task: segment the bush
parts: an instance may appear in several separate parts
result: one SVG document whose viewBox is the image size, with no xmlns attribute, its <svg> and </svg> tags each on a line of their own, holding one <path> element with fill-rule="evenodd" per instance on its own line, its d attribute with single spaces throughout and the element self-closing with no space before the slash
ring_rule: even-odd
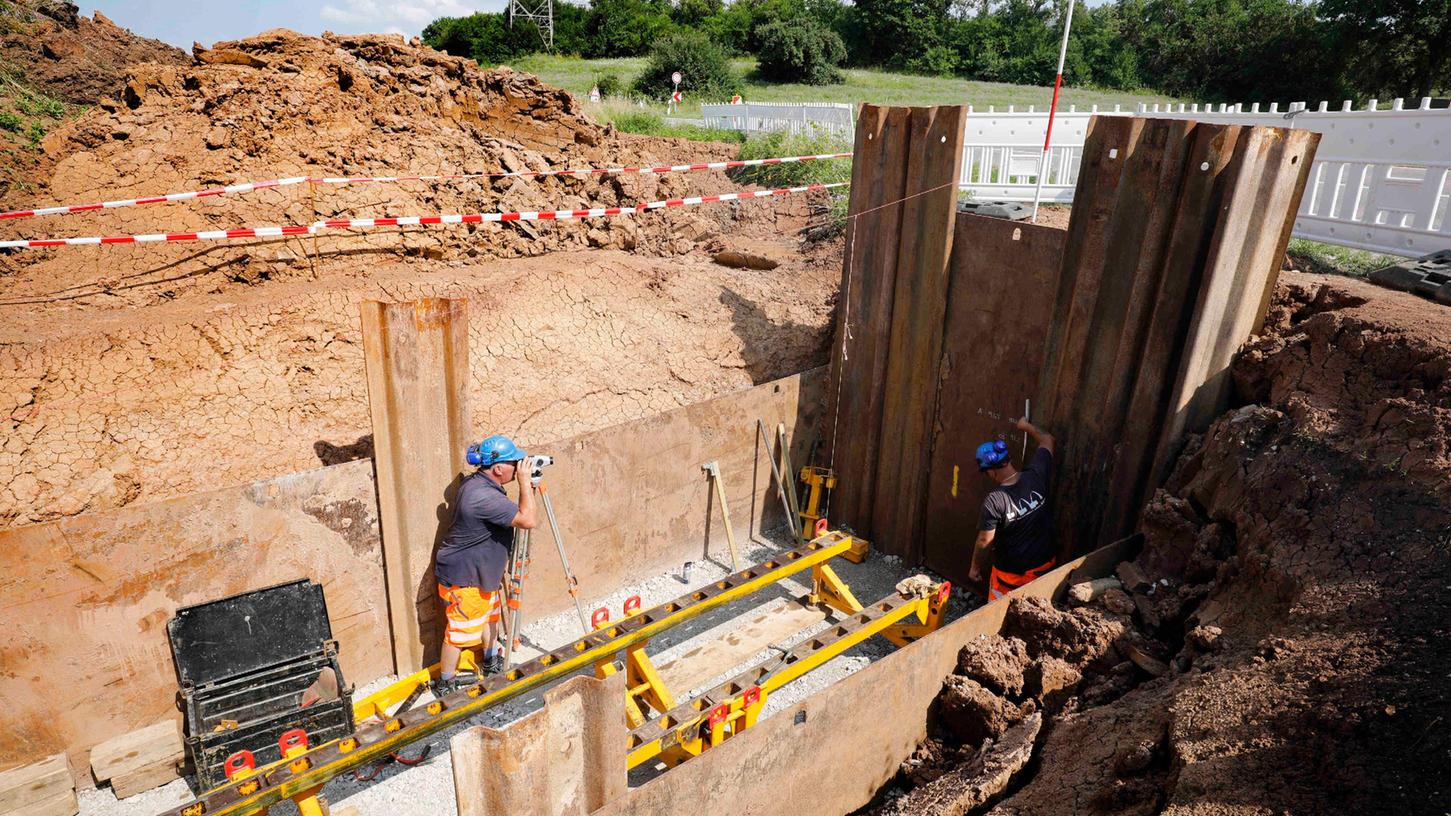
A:
<svg viewBox="0 0 1451 816">
<path fill-rule="evenodd" d="M 0 129 L 12 132 L 18 132 L 22 129 L 23 122 L 22 118 L 15 114 L 9 111 L 0 111 Z"/>
<path fill-rule="evenodd" d="M 660 99 L 668 96 L 672 87 L 671 73 L 677 71 L 683 76 L 679 88 L 697 101 L 724 101 L 740 89 L 740 79 L 731 71 L 726 51 L 702 33 L 692 31 L 679 31 L 661 38 L 652 48 L 643 73 L 635 80 L 634 87 L 637 92 L 651 99 Z"/>
<path fill-rule="evenodd" d="M 794 20 L 770 23 L 757 29 L 756 36 L 760 44 L 758 55 L 758 70 L 763 78 L 776 82 L 796 82 L 814 85 L 841 83 L 845 79 L 837 68 L 846 57 L 845 45 L 837 34 L 811 19 L 802 18 Z"/>
<path fill-rule="evenodd" d="M 905 70 L 911 73 L 933 76 L 951 76 L 957 67 L 958 59 L 957 52 L 949 46 L 936 45 L 929 48 L 922 53 L 907 60 L 904 66 Z"/>
<path fill-rule="evenodd" d="M 624 81 L 616 74 L 609 73 L 595 75 L 594 84 L 598 89 L 602 99 L 621 98 L 626 95 L 626 89 Z"/>
<path fill-rule="evenodd" d="M 775 188 L 850 181 L 851 163 L 849 159 L 833 159 L 738 168 L 729 171 L 729 177 L 735 182 Z M 750 136 L 742 147 L 739 155 L 739 159 L 753 159 L 846 152 L 852 149 L 849 137 L 823 130 L 792 134 L 782 130 Z"/>
</svg>

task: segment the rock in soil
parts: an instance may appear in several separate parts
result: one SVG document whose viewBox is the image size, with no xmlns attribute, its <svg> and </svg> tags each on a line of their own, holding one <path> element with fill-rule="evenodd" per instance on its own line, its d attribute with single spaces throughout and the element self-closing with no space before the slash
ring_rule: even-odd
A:
<svg viewBox="0 0 1451 816">
<path fill-rule="evenodd" d="M 1024 671 L 1031 661 L 1023 641 L 1017 638 L 1008 638 L 981 636 L 964 645 L 958 655 L 956 673 L 976 681 L 998 695 L 1018 695 L 1023 691 Z"/>
<path fill-rule="evenodd" d="M 1023 718 L 1019 707 L 991 691 L 975 681 L 959 675 L 949 675 L 944 682 L 944 687 L 937 700 L 938 712 L 941 722 L 961 743 L 971 746 L 979 745 L 983 740 L 998 737 L 1011 725 Z"/>
<path fill-rule="evenodd" d="M 936 816 L 962 816 L 985 804 L 1002 793 L 1031 759 L 1037 737 L 1042 725 L 1042 714 L 1035 712 L 1008 730 L 994 743 L 957 768 L 887 804 L 875 812 L 881 816 L 920 816 L 927 813 Z"/>
</svg>

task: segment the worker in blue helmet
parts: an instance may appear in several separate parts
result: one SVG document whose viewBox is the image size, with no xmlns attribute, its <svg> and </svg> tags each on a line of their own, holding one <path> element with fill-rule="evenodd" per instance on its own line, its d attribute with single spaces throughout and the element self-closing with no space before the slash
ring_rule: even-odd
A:
<svg viewBox="0 0 1451 816">
<path fill-rule="evenodd" d="M 467 448 L 466 461 L 476 469 L 464 477 L 456 494 L 452 524 L 439 546 L 434 565 L 439 594 L 446 604 L 446 624 L 440 662 L 440 677 L 434 684 L 435 695 L 441 696 L 460 687 L 457 671 L 463 648 L 481 648 L 481 665 L 486 673 L 495 673 L 502 669 L 503 657 L 499 636 L 502 594 L 501 585 L 516 529 L 532 529 L 537 526 L 536 498 L 529 481 L 530 473 L 525 452 L 506 436 L 495 435 Z M 510 500 L 504 486 L 512 481 L 518 484 L 519 503 Z"/>
<path fill-rule="evenodd" d="M 1055 444 L 1054 437 L 1023 418 L 1015 421 L 1016 428 L 1030 435 L 1038 446 L 1025 470 L 1019 471 L 1012 464 L 1007 443 L 1001 439 L 983 443 L 975 450 L 978 469 L 992 480 L 994 488 L 983 501 L 969 576 L 974 583 L 982 580 L 982 564 L 991 561 L 989 599 L 994 600 L 1045 574 L 1054 567 L 1056 558 L 1052 513 L 1048 499 Z"/>
</svg>

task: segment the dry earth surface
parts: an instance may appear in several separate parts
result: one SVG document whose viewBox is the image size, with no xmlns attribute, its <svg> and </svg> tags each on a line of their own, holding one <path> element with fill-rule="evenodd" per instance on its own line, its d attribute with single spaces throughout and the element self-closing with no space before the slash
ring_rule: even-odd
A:
<svg viewBox="0 0 1451 816">
<path fill-rule="evenodd" d="M 311 238 L 11 251 L 0 258 L 0 396 L 8 420 L 0 460 L 0 526 L 11 526 L 249 481 L 371 454 L 358 303 L 436 295 L 469 298 L 474 430 L 515 434 L 527 443 L 555 439 L 712 397 L 823 363 L 840 247 L 801 243 L 798 231 L 825 218 L 823 198 L 794 197 L 670 209 L 611 219 L 348 231 Z M 79 203 L 289 176 L 493 173 L 580 167 L 648 166 L 734 157 L 735 146 L 621 135 L 581 115 L 573 98 L 522 74 L 494 71 L 389 36 L 311 37 L 277 31 L 196 51 L 189 65 L 134 65 L 120 93 L 45 139 L 45 164 L 31 199 L 6 204 Z M 286 187 L 182 202 L 4 222 L 5 236 L 112 234 L 312 222 L 320 218 L 610 206 L 740 188 L 721 172 L 687 174 L 482 178 L 448 182 Z M 733 268 L 711 261 L 726 250 L 776 269 Z"/>
</svg>

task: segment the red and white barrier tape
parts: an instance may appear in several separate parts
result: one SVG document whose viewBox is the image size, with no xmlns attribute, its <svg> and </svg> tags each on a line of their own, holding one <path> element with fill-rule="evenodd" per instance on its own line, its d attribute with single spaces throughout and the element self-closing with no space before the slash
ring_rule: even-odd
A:
<svg viewBox="0 0 1451 816">
<path fill-rule="evenodd" d="M 389 183 L 413 181 L 451 181 L 486 178 L 610 175 L 623 174 L 649 174 L 711 170 L 726 170 L 744 167 L 772 165 L 852 157 L 852 152 L 840 153 L 646 167 L 591 168 L 475 174 L 355 177 L 294 177 L 236 184 L 224 187 L 131 199 L 124 199 L 77 205 L 69 205 L 0 212 L 0 220 L 84 212 L 150 204 L 181 201 L 306 183 L 336 185 L 364 183 Z"/>
<path fill-rule="evenodd" d="M 0 241 L 0 248 L 43 248 L 67 246 L 283 237 L 313 234 L 326 229 L 336 229 L 546 220 L 560 220 L 633 214 L 669 207 L 761 198 L 847 186 L 845 182 L 754 191 L 748 191 L 647 202 L 635 206 L 543 211 L 531 211 L 326 220 L 307 225 L 276 226 L 191 232 Z"/>
</svg>

